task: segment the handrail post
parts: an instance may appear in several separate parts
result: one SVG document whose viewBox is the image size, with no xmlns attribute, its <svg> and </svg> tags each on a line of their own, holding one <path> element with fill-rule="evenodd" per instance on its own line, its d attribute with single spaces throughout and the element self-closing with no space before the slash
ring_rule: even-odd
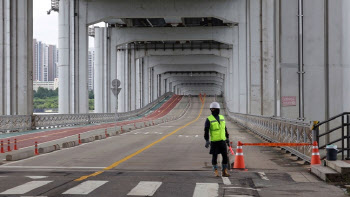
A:
<svg viewBox="0 0 350 197">
<path fill-rule="evenodd" d="M 350 151 L 349 147 L 350 143 L 350 124 L 349 126 L 350 122 L 350 115 L 346 115 L 347 117 L 347 127 L 346 125 L 347 129 L 347 158 L 345 159 L 349 160 L 350 159 L 349 155 L 350 157 Z"/>
<path fill-rule="evenodd" d="M 344 125 L 345 127 L 344 123 L 345 119 L 344 121 L 344 114 L 341 118 L 341 122 L 342 126 L 341 131 L 342 129 L 342 160 L 344 160 L 344 151 L 345 153 L 344 144 Z"/>
</svg>

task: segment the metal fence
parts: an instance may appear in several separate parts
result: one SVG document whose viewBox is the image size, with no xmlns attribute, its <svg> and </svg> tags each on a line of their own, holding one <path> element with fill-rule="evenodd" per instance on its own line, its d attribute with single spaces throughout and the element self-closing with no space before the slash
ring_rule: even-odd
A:
<svg viewBox="0 0 350 197">
<path fill-rule="evenodd" d="M 44 115 L 26 115 L 4 116 L 0 116 L 0 133 L 13 132 L 17 132 L 29 130 L 40 129 L 45 128 L 60 127 L 78 125 L 83 125 L 96 123 L 111 122 L 116 122 L 116 113 L 90 113 L 88 114 L 66 114 Z M 152 108 L 167 97 L 174 95 L 170 92 L 163 95 L 155 100 L 144 107 L 136 110 L 121 113 L 117 113 L 118 120 L 124 120 L 133 117 L 141 115 L 146 112 Z"/>
<path fill-rule="evenodd" d="M 253 115 L 236 113 L 231 112 L 225 107 L 226 114 L 228 118 L 236 122 L 242 126 L 252 131 L 266 140 L 272 142 L 298 143 L 312 143 L 312 135 L 311 124 L 296 120 L 291 120 L 277 117 L 273 117 Z M 312 151 L 312 146 L 304 146 L 302 147 L 282 147 L 289 151 L 297 156 L 302 159 L 310 162 L 310 158 Z"/>
</svg>

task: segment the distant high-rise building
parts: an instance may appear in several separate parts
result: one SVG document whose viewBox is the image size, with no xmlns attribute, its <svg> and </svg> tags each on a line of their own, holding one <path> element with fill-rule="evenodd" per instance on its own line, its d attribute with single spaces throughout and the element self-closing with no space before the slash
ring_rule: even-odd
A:
<svg viewBox="0 0 350 197">
<path fill-rule="evenodd" d="M 44 43 L 35 39 L 33 41 L 33 80 L 36 81 L 54 81 L 54 79 L 58 77 L 58 70 L 57 66 L 58 60 L 58 51 L 56 46 L 54 45 L 47 45 Z"/>
<path fill-rule="evenodd" d="M 48 81 L 54 81 L 55 78 L 57 78 L 57 49 L 55 45 L 49 45 L 48 50 Z"/>
<path fill-rule="evenodd" d="M 89 91 L 94 89 L 94 66 L 95 56 L 94 49 L 89 49 L 88 56 L 88 89 Z"/>
</svg>

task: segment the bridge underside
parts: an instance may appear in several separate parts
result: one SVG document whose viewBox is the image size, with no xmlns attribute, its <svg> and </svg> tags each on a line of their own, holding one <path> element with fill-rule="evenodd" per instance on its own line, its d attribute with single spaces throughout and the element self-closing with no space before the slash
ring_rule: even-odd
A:
<svg viewBox="0 0 350 197">
<path fill-rule="evenodd" d="M 309 120 L 323 120 L 333 115 L 350 109 L 350 86 L 346 79 L 350 74 L 349 64 L 350 28 L 347 22 L 350 17 L 347 11 L 350 5 L 346 0 L 332 2 L 332 6 L 318 1 L 303 1 L 303 70 L 299 69 L 298 44 L 298 1 L 244 0 L 224 0 L 220 1 L 202 0 L 181 0 L 149 1 L 133 0 L 127 1 L 117 0 L 59 0 L 59 112 L 67 114 L 88 113 L 88 47 L 89 27 L 99 22 L 106 22 L 106 27 L 94 28 L 94 35 L 95 58 L 94 73 L 95 111 L 101 113 L 130 111 L 144 106 L 166 92 L 173 92 L 177 94 L 192 94 L 223 95 L 228 109 L 232 112 L 292 118 L 305 118 Z M 31 92 L 32 72 L 31 47 L 19 47 L 18 43 L 26 43 L 26 46 L 31 46 L 32 11 L 32 0 L 22 1 L 3 1 L 0 6 L 4 14 L 0 23 L 1 34 L 0 39 L 0 81 L 0 114 L 8 115 L 31 114 L 32 108 Z M 121 91 L 117 99 L 111 91 L 115 78 L 121 81 Z M 13 37 L 15 31 L 18 35 Z"/>
</svg>

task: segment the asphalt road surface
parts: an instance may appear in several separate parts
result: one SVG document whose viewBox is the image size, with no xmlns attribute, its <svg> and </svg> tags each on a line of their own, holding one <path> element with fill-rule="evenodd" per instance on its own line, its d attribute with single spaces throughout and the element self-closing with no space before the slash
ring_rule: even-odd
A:
<svg viewBox="0 0 350 197">
<path fill-rule="evenodd" d="M 214 177 L 211 167 L 211 157 L 208 149 L 204 148 L 203 128 L 206 117 L 210 114 L 209 105 L 215 99 L 211 97 L 206 98 L 204 106 L 196 96 L 192 101 L 189 109 L 183 117 L 177 120 L 151 127 L 140 129 L 127 133 L 101 140 L 15 162 L 4 162 L 0 167 L 0 196 L 109 196 L 113 197 L 124 196 L 186 197 L 204 197 L 225 196 L 229 197 L 266 196 L 345 196 L 344 189 L 322 182 L 309 173 L 308 166 L 276 148 L 266 147 L 243 147 L 245 163 L 247 169 L 243 171 L 233 170 L 230 178 Z M 230 122 L 227 122 L 231 142 L 262 142 L 258 137 Z"/>
</svg>

